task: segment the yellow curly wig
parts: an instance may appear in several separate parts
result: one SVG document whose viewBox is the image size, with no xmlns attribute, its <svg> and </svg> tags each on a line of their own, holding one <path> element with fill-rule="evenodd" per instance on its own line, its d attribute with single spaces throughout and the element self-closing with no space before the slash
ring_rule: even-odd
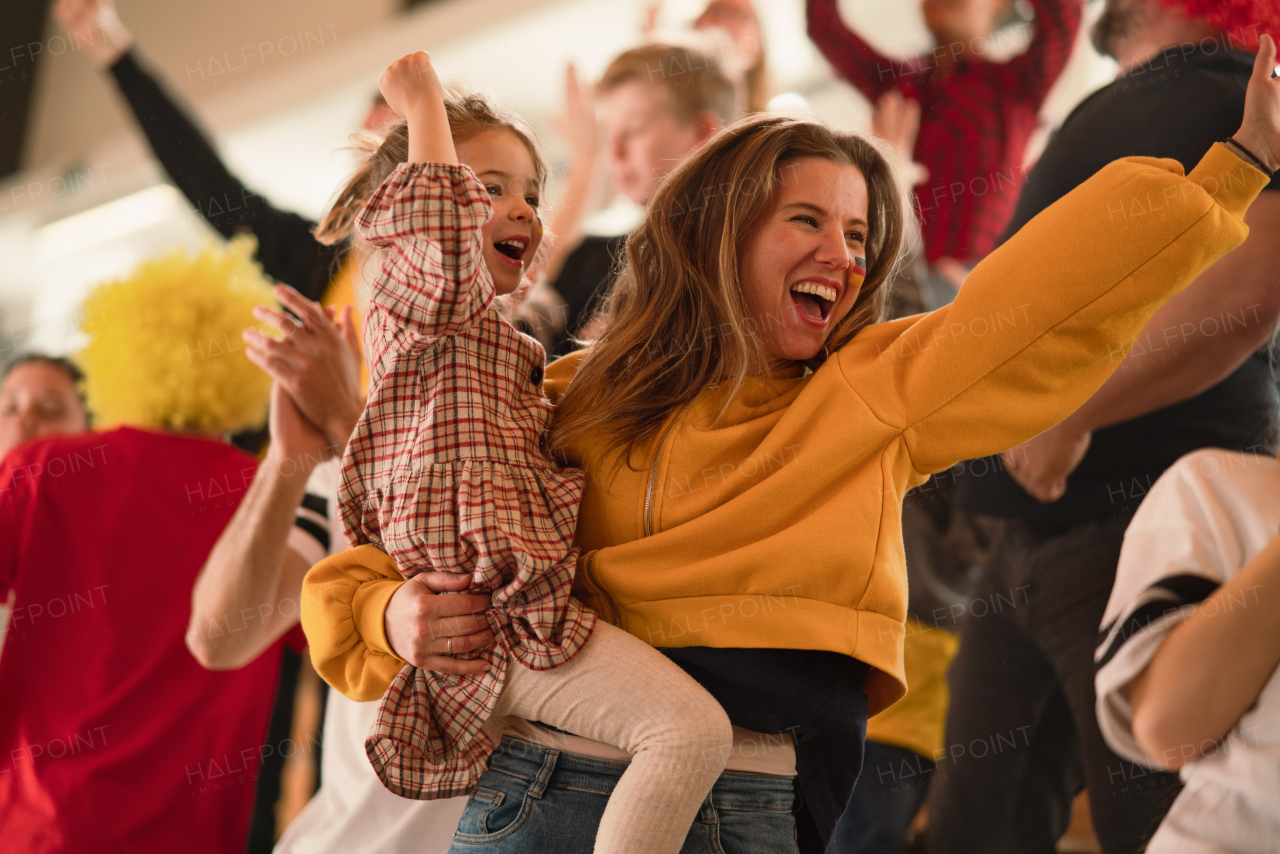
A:
<svg viewBox="0 0 1280 854">
<path fill-rule="evenodd" d="M 265 419 L 271 379 L 245 357 L 241 330 L 256 323 L 251 310 L 260 303 L 275 304 L 269 281 L 253 259 L 254 239 L 240 236 L 225 246 L 210 245 L 193 257 L 184 249 L 141 264 L 129 277 L 100 284 L 88 296 L 80 327 L 90 340 L 77 358 L 86 375 L 86 397 L 97 426 L 107 428 L 123 424 L 213 434 L 231 433 L 260 426 Z"/>
</svg>

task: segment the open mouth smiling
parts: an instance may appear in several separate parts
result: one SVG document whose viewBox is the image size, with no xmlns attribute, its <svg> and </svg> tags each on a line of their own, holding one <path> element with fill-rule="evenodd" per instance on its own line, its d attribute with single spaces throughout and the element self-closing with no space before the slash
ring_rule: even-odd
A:
<svg viewBox="0 0 1280 854">
<path fill-rule="evenodd" d="M 797 313 L 800 317 L 812 323 L 820 325 L 825 324 L 831 313 L 840 294 L 838 286 L 828 280 L 806 279 L 791 286 L 789 291 Z"/>
<path fill-rule="evenodd" d="M 527 236 L 516 235 L 497 241 L 493 244 L 496 251 L 511 263 L 518 267 L 523 265 L 523 258 L 531 241 Z"/>
</svg>

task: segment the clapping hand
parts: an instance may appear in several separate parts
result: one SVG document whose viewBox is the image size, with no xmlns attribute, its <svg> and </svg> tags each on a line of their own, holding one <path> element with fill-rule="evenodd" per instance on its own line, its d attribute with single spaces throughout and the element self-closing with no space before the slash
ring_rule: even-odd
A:
<svg viewBox="0 0 1280 854">
<path fill-rule="evenodd" d="M 287 428 L 287 435 L 307 447 L 291 448 L 290 453 L 318 453 L 323 459 L 338 454 L 344 449 L 364 405 L 359 376 L 360 357 L 350 307 L 344 308 L 335 318 L 333 312 L 306 298 L 290 287 L 280 285 L 275 292 L 282 305 L 294 313 L 297 319 L 273 308 L 261 306 L 255 309 L 255 317 L 279 331 L 280 339 L 269 337 L 256 329 L 245 329 L 246 357 L 276 380 L 277 389 L 273 394 L 272 436 L 278 441 L 286 437 L 276 435 L 278 429 Z M 289 416 L 295 411 L 312 426 L 314 435 L 304 432 Z M 282 395 L 289 397 L 288 407 L 276 413 Z M 313 448 L 315 438 L 323 438 L 323 443 Z"/>
</svg>

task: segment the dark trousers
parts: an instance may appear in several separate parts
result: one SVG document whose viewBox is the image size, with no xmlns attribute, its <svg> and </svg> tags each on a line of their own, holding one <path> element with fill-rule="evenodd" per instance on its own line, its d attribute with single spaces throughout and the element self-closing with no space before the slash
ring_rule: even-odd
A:
<svg viewBox="0 0 1280 854">
<path fill-rule="evenodd" d="M 931 760 L 904 747 L 868 740 L 865 746 L 862 769 L 849 804 L 838 825 L 826 854 L 901 854 L 905 851 L 910 827 L 924 800 L 934 767 Z"/>
<path fill-rule="evenodd" d="M 1131 517 L 1123 516 L 1052 530 L 1037 530 L 1017 520 L 981 520 L 992 539 L 992 550 L 961 620 L 961 644 L 949 675 L 951 695 L 946 732 L 946 756 L 940 761 L 930 796 L 929 833 L 932 854 L 1050 854 L 1068 825 L 1073 797 L 1086 785 L 1095 829 L 1105 854 L 1141 853 L 1180 788 L 1176 776 L 1142 769 L 1118 757 L 1105 745 L 1096 723 L 1093 655 L 1100 622 L 1112 587 L 1124 531 Z"/>
</svg>

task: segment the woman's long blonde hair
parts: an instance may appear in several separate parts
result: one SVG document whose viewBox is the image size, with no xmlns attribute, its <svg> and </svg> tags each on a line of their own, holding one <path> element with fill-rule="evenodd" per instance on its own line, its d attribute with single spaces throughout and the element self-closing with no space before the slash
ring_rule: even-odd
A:
<svg viewBox="0 0 1280 854">
<path fill-rule="evenodd" d="M 668 176 L 652 199 L 644 221 L 629 237 L 622 269 L 604 309 L 606 329 L 590 348 L 556 411 L 554 446 L 566 459 L 575 460 L 570 448 L 587 434 L 602 431 L 607 435 L 606 455 L 620 450 L 629 465 L 633 451 L 657 434 L 670 414 L 714 384 L 727 388 L 726 407 L 749 377 L 766 371 L 769 361 L 741 290 L 740 254 L 757 224 L 771 208 L 788 161 L 813 156 L 856 167 L 864 176 L 868 189 L 867 277 L 849 314 L 832 329 L 823 351 L 805 365 L 813 370 L 864 327 L 882 319 L 887 293 L 886 283 L 898 263 L 905 241 L 906 193 L 890 161 L 870 140 L 814 122 L 775 116 L 749 117 L 722 132 Z"/>
</svg>

